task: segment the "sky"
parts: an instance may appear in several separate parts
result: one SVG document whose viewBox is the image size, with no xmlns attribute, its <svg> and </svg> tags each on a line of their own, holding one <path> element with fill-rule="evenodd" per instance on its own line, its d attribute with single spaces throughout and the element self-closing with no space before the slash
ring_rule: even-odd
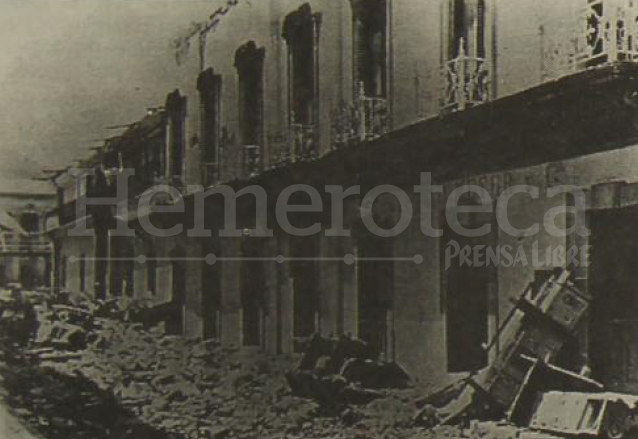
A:
<svg viewBox="0 0 638 439">
<path fill-rule="evenodd" d="M 147 108 L 162 104 L 180 72 L 174 60 L 173 40 L 188 31 L 192 22 L 205 20 L 218 6 L 220 0 L 0 0 L 0 191 L 5 186 L 27 181 L 39 175 L 41 169 L 59 169 L 91 154 L 90 147 L 100 144 L 94 140 L 113 136 L 118 131 L 106 130 L 107 126 L 130 123 L 143 117 Z"/>
</svg>

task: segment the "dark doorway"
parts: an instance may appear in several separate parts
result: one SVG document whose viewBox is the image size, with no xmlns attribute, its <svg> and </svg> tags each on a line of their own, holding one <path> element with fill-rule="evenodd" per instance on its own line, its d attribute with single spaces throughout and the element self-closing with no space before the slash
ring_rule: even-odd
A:
<svg viewBox="0 0 638 439">
<path fill-rule="evenodd" d="M 101 300 L 106 299 L 107 287 L 108 258 L 109 254 L 109 244 L 108 229 L 96 226 L 95 245 L 95 261 L 94 265 L 95 275 L 95 291 L 96 299 Z"/>
<path fill-rule="evenodd" d="M 307 2 L 297 10 L 287 16 L 283 26 L 283 36 L 288 45 L 288 59 L 290 110 L 290 120 L 292 124 L 312 125 L 315 121 L 314 110 L 316 95 L 315 35 L 315 19 L 310 6 Z"/>
<path fill-rule="evenodd" d="M 388 21 L 387 16 L 387 0 L 354 0 L 353 5 L 353 26 L 354 32 L 353 45 L 355 90 L 358 94 L 361 86 L 366 97 L 386 97 L 387 58 L 386 47 Z"/>
<path fill-rule="evenodd" d="M 171 271 L 171 302 L 173 306 L 173 314 L 170 319 L 166 322 L 166 333 L 170 335 L 179 335 L 183 334 L 184 328 L 184 309 L 186 298 L 186 279 L 185 252 L 179 248 L 174 250 L 170 253 L 171 263 L 170 261 Z"/>
<path fill-rule="evenodd" d="M 119 238 L 115 237 L 111 239 L 111 248 L 112 264 L 110 280 L 110 286 L 111 294 L 116 297 L 120 297 L 124 294 L 130 297 L 134 296 L 134 273 L 135 269 L 134 250 L 130 242 L 125 238 Z"/>
<path fill-rule="evenodd" d="M 368 236 L 359 240 L 357 245 L 358 257 L 357 265 L 358 271 L 358 311 L 359 319 L 358 326 L 359 336 L 362 340 L 366 341 L 377 355 L 388 353 L 388 316 L 393 307 L 394 287 L 394 262 L 392 258 L 394 254 L 392 239 L 373 236 Z"/>
<path fill-rule="evenodd" d="M 496 275 L 494 266 L 476 266 L 469 264 L 459 255 L 447 261 L 443 256 L 444 302 L 444 309 L 446 316 L 446 342 L 448 373 L 458 373 L 475 371 L 488 366 L 488 356 L 484 346 L 488 341 L 489 333 L 489 307 L 490 287 Z M 448 245 L 454 241 L 461 249 L 469 248 L 473 253 L 493 244 L 493 235 L 470 237 L 457 233 L 447 226 L 443 239 L 442 252 L 444 256 Z M 474 214 L 459 215 L 459 222 L 462 227 L 471 230 L 475 230 L 490 222 L 491 217 Z"/>
<path fill-rule="evenodd" d="M 245 237 L 242 242 L 242 270 L 241 274 L 242 278 L 241 298 L 242 310 L 242 338 L 244 346 L 249 346 L 258 347 L 262 346 L 262 327 L 265 291 L 264 262 L 258 258 L 263 257 L 263 248 L 264 240 L 257 238 Z"/>
<path fill-rule="evenodd" d="M 86 256 L 87 255 L 83 254 L 80 256 L 79 263 L 79 284 L 80 292 L 85 292 L 86 290 Z"/>
<path fill-rule="evenodd" d="M 638 224 L 638 208 L 616 209 L 589 213 L 591 233 L 591 254 L 588 281 L 588 289 L 592 299 L 592 304 L 589 334 L 589 356 L 594 378 L 601 381 L 611 391 L 633 393 L 638 391 L 638 306 L 638 235 L 636 231 Z"/>
<path fill-rule="evenodd" d="M 37 261 L 33 258 L 24 258 L 20 260 L 20 283 L 25 289 L 29 290 L 33 290 L 37 286 L 38 278 L 37 270 L 35 268 Z"/>
<path fill-rule="evenodd" d="M 146 291 L 154 297 L 157 293 L 157 256 L 153 249 L 150 249 L 147 255 L 146 270 Z"/>
<path fill-rule="evenodd" d="M 221 312 L 221 261 L 216 261 L 214 265 L 210 265 L 204 260 L 202 263 L 202 295 L 203 323 L 204 339 L 220 339 L 221 335 L 221 324 L 220 320 Z M 211 254 L 216 255 L 220 254 L 219 240 L 212 240 L 203 246 L 205 255 Z"/>
<path fill-rule="evenodd" d="M 40 230 L 39 223 L 39 214 L 31 212 L 26 212 L 28 213 L 23 213 L 20 217 L 20 224 L 23 229 L 28 233 L 36 233 Z"/>
<path fill-rule="evenodd" d="M 308 237 L 291 237 L 290 250 L 293 259 L 290 264 L 291 276 L 293 284 L 293 333 L 296 341 L 301 342 L 319 331 L 318 324 L 320 312 L 320 293 L 316 258 L 320 256 L 318 236 Z M 298 349 L 301 343 L 295 343 Z"/>
</svg>

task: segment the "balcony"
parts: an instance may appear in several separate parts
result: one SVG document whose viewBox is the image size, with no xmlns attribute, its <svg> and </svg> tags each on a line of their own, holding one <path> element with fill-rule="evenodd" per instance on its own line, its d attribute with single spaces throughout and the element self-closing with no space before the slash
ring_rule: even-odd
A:
<svg viewBox="0 0 638 439">
<path fill-rule="evenodd" d="M 319 156 L 316 147 L 316 140 L 315 136 L 316 130 L 314 125 L 296 124 L 292 123 L 287 131 L 283 132 L 269 134 L 268 137 L 270 156 L 270 169 L 275 169 L 283 167 L 295 162 L 314 160 Z M 257 163 L 261 163 L 256 155 Z M 247 155 L 243 156 L 247 159 Z"/>
<path fill-rule="evenodd" d="M 441 110 L 445 112 L 461 111 L 481 104 L 490 100 L 490 74 L 487 61 L 483 58 L 466 55 L 464 40 L 460 40 L 459 56 L 444 63 L 442 72 Z"/>
<path fill-rule="evenodd" d="M 541 27 L 542 47 L 542 72 L 544 80 L 552 80 L 589 68 L 621 61 L 638 61 L 638 2 L 631 0 L 589 0 L 572 18 L 564 20 L 545 20 Z"/>
<path fill-rule="evenodd" d="M 258 145 L 245 145 L 243 151 L 243 160 L 244 174 L 247 178 L 251 178 L 255 177 L 260 174 L 261 170 L 261 156 L 260 158 L 261 150 Z"/>
<path fill-rule="evenodd" d="M 290 153 L 289 157 L 286 157 L 286 161 L 294 162 L 301 161 L 308 161 L 317 158 L 317 151 L 315 145 L 315 129 L 314 125 L 307 125 L 294 123 L 290 125 L 289 137 Z"/>
<path fill-rule="evenodd" d="M 0 233 L 0 255 L 7 256 L 45 255 L 52 253 L 52 246 L 50 241 L 38 234 L 19 235 L 8 232 Z"/>
<path fill-rule="evenodd" d="M 288 136 L 283 133 L 279 132 L 277 133 L 270 133 L 268 136 L 268 141 L 270 156 L 269 164 L 270 169 L 276 169 L 286 165 L 289 161 L 289 147 Z"/>
<path fill-rule="evenodd" d="M 387 99 L 380 97 L 372 97 L 366 96 L 364 84 L 360 83 L 358 93 L 354 105 L 349 105 L 344 103 L 333 113 L 333 145 L 338 148 L 355 143 L 373 140 L 381 136 L 387 132 L 389 127 L 388 123 L 389 119 L 388 103 Z"/>
<path fill-rule="evenodd" d="M 209 187 L 215 185 L 219 179 L 218 172 L 219 167 L 218 163 L 212 162 L 202 163 L 201 166 L 202 179 L 202 183 L 204 187 Z"/>
<path fill-rule="evenodd" d="M 374 140 L 384 134 L 388 131 L 388 103 L 387 99 L 379 97 L 367 97 L 361 82 L 356 106 L 356 120 L 358 127 L 358 136 L 360 141 Z"/>
</svg>

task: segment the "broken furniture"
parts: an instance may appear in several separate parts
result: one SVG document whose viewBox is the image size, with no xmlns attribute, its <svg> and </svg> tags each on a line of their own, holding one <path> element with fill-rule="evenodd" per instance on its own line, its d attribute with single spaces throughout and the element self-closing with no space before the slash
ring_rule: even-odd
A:
<svg viewBox="0 0 638 439">
<path fill-rule="evenodd" d="M 611 439 L 617 439 L 635 437 L 636 427 L 638 427 L 638 396 L 633 396 L 610 393 L 585 393 L 552 391 L 542 395 L 540 402 L 530 422 L 530 427 L 538 431 L 574 436 L 604 437 Z"/>
<path fill-rule="evenodd" d="M 532 283 L 526 288 L 518 300 L 513 301 L 514 306 L 502 324 L 493 340 L 484 348 L 488 351 L 497 348 L 496 358 L 486 370 L 475 372 L 465 379 L 457 396 L 442 407 L 438 407 L 442 424 L 452 424 L 475 410 L 492 413 L 497 412 L 504 414 L 508 412 L 519 396 L 523 387 L 529 384 L 529 374 L 535 363 L 528 358 L 539 359 L 537 370 L 545 366 L 564 371 L 563 375 L 571 373 L 547 364 L 555 362 L 566 343 L 575 341 L 575 334 L 589 306 L 590 298 L 578 289 L 569 281 L 570 272 L 565 270 L 551 274 L 546 280 L 539 285 Z"/>
</svg>

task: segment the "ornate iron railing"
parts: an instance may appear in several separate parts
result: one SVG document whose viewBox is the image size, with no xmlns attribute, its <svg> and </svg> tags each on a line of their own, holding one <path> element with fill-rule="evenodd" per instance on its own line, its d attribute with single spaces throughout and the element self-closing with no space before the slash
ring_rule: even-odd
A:
<svg viewBox="0 0 638 439">
<path fill-rule="evenodd" d="M 268 136 L 269 151 L 270 155 L 269 160 L 270 168 L 273 169 L 283 166 L 290 161 L 290 146 L 287 135 L 283 133 L 270 133 Z"/>
<path fill-rule="evenodd" d="M 260 174 L 261 170 L 261 151 L 259 145 L 245 145 L 243 151 L 244 157 L 243 155 L 244 174 L 249 178 L 255 177 Z"/>
<path fill-rule="evenodd" d="M 370 97 L 366 95 L 364 84 L 360 82 L 358 89 L 357 97 L 353 105 L 342 103 L 333 113 L 332 127 L 333 131 L 333 146 L 339 147 L 358 142 L 373 140 L 384 134 L 388 131 L 389 112 L 387 99 L 380 97 Z"/>
<path fill-rule="evenodd" d="M 634 0 L 589 0 L 580 17 L 580 24 L 578 28 L 578 51 L 576 57 L 576 62 L 587 67 L 606 62 L 625 61 L 632 61 L 638 59 L 638 3 Z"/>
<path fill-rule="evenodd" d="M 476 57 L 467 55 L 464 46 L 466 45 L 461 41 L 458 56 L 446 62 L 443 67 L 442 76 L 441 106 L 443 111 L 459 111 L 487 102 L 490 98 L 490 73 L 487 61 L 483 58 Z"/>
<path fill-rule="evenodd" d="M 587 2 L 573 18 L 560 20 L 546 20 L 541 27 L 542 49 L 542 71 L 544 80 L 555 79 L 588 68 L 620 61 L 638 61 L 638 0 L 582 0 Z"/>
<path fill-rule="evenodd" d="M 17 255 L 36 254 L 47 254 L 52 252 L 52 245 L 50 241 L 40 235 L 35 234 L 27 235 L 17 235 L 9 233 L 0 233 L 0 255 L 7 254 Z"/>
<path fill-rule="evenodd" d="M 317 152 L 315 144 L 315 127 L 312 125 L 306 125 L 293 123 L 290 127 L 290 139 L 289 139 L 291 151 L 290 150 L 291 155 L 288 161 L 294 162 L 311 160 L 317 157 Z"/>
<path fill-rule="evenodd" d="M 215 184 L 218 180 L 218 165 L 219 164 L 215 163 L 206 162 L 201 164 L 202 182 L 203 186 L 209 187 Z"/>
<path fill-rule="evenodd" d="M 360 82 L 356 107 L 356 115 L 358 126 L 358 136 L 360 141 L 372 140 L 386 133 L 388 129 L 388 103 L 387 99 L 379 97 L 372 97 L 366 96 L 364 84 Z"/>
<path fill-rule="evenodd" d="M 355 107 L 343 101 L 337 108 L 333 110 L 332 117 L 332 142 L 333 148 L 340 148 L 359 141 L 357 117 Z"/>
</svg>

